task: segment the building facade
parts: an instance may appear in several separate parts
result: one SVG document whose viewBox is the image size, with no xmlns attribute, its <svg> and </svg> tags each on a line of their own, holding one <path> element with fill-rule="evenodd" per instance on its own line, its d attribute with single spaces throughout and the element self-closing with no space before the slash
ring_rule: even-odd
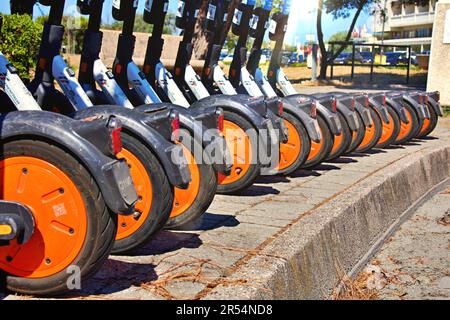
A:
<svg viewBox="0 0 450 320">
<path fill-rule="evenodd" d="M 386 0 L 387 17 L 384 28 L 384 44 L 393 46 L 408 45 L 413 46 L 413 50 L 418 53 L 430 50 L 432 38 L 433 25 L 435 14 L 437 0 L 429 0 L 427 5 L 423 5 L 407 4 L 400 0 Z M 378 13 L 375 18 L 375 23 L 374 27 L 379 43 L 381 42 L 383 27 L 383 22 L 380 14 Z"/>
</svg>

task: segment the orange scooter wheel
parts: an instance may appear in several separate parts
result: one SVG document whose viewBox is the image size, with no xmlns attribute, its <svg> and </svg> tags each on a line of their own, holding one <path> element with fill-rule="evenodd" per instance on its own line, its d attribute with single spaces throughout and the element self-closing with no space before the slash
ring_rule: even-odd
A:
<svg viewBox="0 0 450 320">
<path fill-rule="evenodd" d="M 373 122 L 372 127 L 365 127 L 365 133 L 363 141 L 355 151 L 361 153 L 367 152 L 373 148 L 377 144 L 381 137 L 382 133 L 382 121 L 379 115 L 374 109 L 370 107 L 369 109 Z"/>
<path fill-rule="evenodd" d="M 419 126 L 419 121 L 418 117 L 416 113 L 412 108 L 412 107 L 408 105 L 404 105 L 406 115 L 408 120 L 408 124 L 401 121 L 399 136 L 398 134 L 395 144 L 399 145 L 404 144 L 410 141 L 415 136 Z"/>
<path fill-rule="evenodd" d="M 366 132 L 366 127 L 363 120 L 361 116 L 357 111 L 356 114 L 358 121 L 359 127 L 356 131 L 352 131 L 352 140 L 350 145 L 346 151 L 345 154 L 350 154 L 356 151 L 356 150 L 361 144 L 364 140 Z"/>
<path fill-rule="evenodd" d="M 6 246 L 0 246 L 0 268 L 9 274 L 6 280 L 8 289 L 21 293 L 39 295 L 48 295 L 61 293 L 68 290 L 69 277 L 77 271 L 82 280 L 96 272 L 108 256 L 113 243 L 117 223 L 116 216 L 109 213 L 98 187 L 89 173 L 75 158 L 61 149 L 44 142 L 32 140 L 21 140 L 4 143 L 0 165 L 3 181 L 1 188 L 2 199 L 19 202 L 27 206 L 33 214 L 35 225 L 33 236 L 27 243 L 20 245 L 15 240 Z"/>
<path fill-rule="evenodd" d="M 350 146 L 352 139 L 352 134 L 347 122 L 344 117 L 339 111 L 338 114 L 341 123 L 342 129 L 342 133 L 338 136 L 334 136 L 334 140 L 333 147 L 330 154 L 327 159 L 329 161 L 334 160 L 342 156 Z"/>
<path fill-rule="evenodd" d="M 303 167 L 304 168 L 311 168 L 316 166 L 323 162 L 330 154 L 331 150 L 332 150 L 333 146 L 334 137 L 331 131 L 326 122 L 321 115 L 318 115 L 317 118 L 321 134 L 321 139 L 319 143 L 312 141 L 311 144 L 311 150 L 309 154 L 308 158 Z"/>
<path fill-rule="evenodd" d="M 251 186 L 256 180 L 260 173 L 260 166 L 258 162 L 258 152 L 256 131 L 252 125 L 243 117 L 235 113 L 224 111 L 224 135 L 228 149 L 232 155 L 233 163 L 232 173 L 228 177 L 219 173 L 219 180 L 218 193 L 223 194 L 232 194 L 237 193 Z"/>
<path fill-rule="evenodd" d="M 202 159 L 201 155 L 197 155 L 198 160 L 190 150 L 202 150 L 201 144 L 191 138 L 182 140 L 184 155 L 187 159 L 191 175 L 191 181 L 187 189 L 183 189 L 175 188 L 173 208 L 171 213 L 170 218 L 165 227 L 167 229 L 176 229 L 181 230 L 188 227 L 202 216 L 207 210 L 211 204 L 215 196 L 218 185 L 218 176 L 216 171 L 207 159 Z M 191 143 L 187 143 L 190 139 Z"/>
<path fill-rule="evenodd" d="M 119 216 L 118 227 L 115 244 L 112 252 L 115 254 L 123 254 L 133 252 L 146 244 L 151 238 L 156 233 L 162 229 L 168 220 L 172 209 L 174 194 L 173 188 L 170 184 L 160 163 L 150 150 L 137 139 L 123 131 L 121 135 L 123 146 L 122 152 L 116 157 L 125 159 L 129 165 L 130 171 L 139 199 L 135 207 L 135 214 L 128 216 Z"/>
<path fill-rule="evenodd" d="M 302 164 L 304 164 L 308 157 L 311 147 L 311 142 L 308 134 L 303 124 L 293 115 L 285 111 L 283 115 L 284 122 L 288 130 L 288 142 L 280 144 L 280 164 L 275 170 L 281 175 L 288 175 L 294 172 L 300 168 Z"/>
<path fill-rule="evenodd" d="M 430 119 L 425 119 L 423 124 L 417 136 L 418 139 L 423 138 L 431 134 L 435 129 L 438 123 L 438 116 L 434 108 L 428 104 L 427 106 L 429 110 L 430 114 Z"/>
<path fill-rule="evenodd" d="M 400 131 L 400 121 L 399 117 L 396 112 L 393 108 L 387 105 L 386 107 L 388 112 L 389 123 L 383 122 L 382 128 L 382 134 L 375 148 L 385 148 L 394 143 Z"/>
</svg>

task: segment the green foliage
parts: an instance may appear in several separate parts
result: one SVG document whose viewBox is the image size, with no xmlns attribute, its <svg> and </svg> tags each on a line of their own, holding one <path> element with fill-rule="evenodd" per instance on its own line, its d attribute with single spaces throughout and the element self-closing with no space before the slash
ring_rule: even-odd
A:
<svg viewBox="0 0 450 320">
<path fill-rule="evenodd" d="M 34 69 L 36 62 L 36 58 L 38 54 L 40 41 L 43 28 L 41 24 L 33 22 L 31 17 L 28 15 L 3 15 L 3 20 L 2 35 L 0 39 L 0 50 L 17 69 L 20 77 L 25 81 L 30 80 L 30 72 Z"/>
</svg>

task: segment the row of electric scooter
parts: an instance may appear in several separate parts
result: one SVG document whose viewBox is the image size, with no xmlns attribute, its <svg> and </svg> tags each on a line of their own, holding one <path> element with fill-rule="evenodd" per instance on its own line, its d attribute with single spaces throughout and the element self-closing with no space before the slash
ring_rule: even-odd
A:
<svg viewBox="0 0 450 320">
<path fill-rule="evenodd" d="M 242 0 L 235 8 L 230 0 L 202 0 L 178 1 L 176 25 L 183 33 L 173 71 L 167 70 L 161 61 L 164 43 L 163 34 L 169 0 L 145 0 L 144 20 L 151 31 L 142 69 L 133 60 L 136 38 L 133 34 L 138 0 L 115 0 L 112 4 L 112 16 L 122 23 L 113 67 L 110 71 L 100 59 L 103 35 L 100 29 L 105 0 L 77 0 L 78 11 L 90 19 L 84 34 L 78 78 L 62 57 L 64 0 L 11 0 L 11 13 L 32 15 L 35 2 L 51 7 L 44 28 L 34 77 L 27 86 L 21 81 L 14 66 L 0 52 L 1 172 L 3 177 L 0 213 L 0 269 L 5 272 L 7 289 L 16 292 L 37 295 L 54 295 L 68 290 L 75 274 L 84 280 L 96 272 L 109 255 L 135 253 L 162 229 L 183 229 L 204 214 L 217 194 L 236 194 L 251 186 L 261 174 L 287 175 L 351 153 L 406 143 L 412 139 L 425 137 L 433 131 L 442 112 L 439 102 L 439 93 L 411 92 L 394 92 L 383 94 L 344 94 L 334 93 L 312 96 L 297 93 L 279 66 L 287 27 L 291 1 L 285 0 L 274 14 L 272 1 Z M 198 74 L 191 65 L 196 24 L 204 23 L 209 42 L 203 70 Z M 230 29 L 238 38 L 229 75 L 224 74 L 219 59 Z M 267 75 L 259 66 L 266 33 L 275 44 Z M 247 54 L 248 38 L 253 38 L 253 49 Z"/>
</svg>

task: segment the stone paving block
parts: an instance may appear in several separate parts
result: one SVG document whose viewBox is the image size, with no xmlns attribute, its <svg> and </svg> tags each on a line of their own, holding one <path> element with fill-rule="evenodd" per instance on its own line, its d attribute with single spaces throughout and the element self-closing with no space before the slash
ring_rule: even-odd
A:
<svg viewBox="0 0 450 320">
<path fill-rule="evenodd" d="M 270 202 L 262 203 L 252 208 L 254 210 L 265 211 L 269 217 L 278 217 L 284 219 L 294 219 L 298 217 L 302 213 L 314 207 L 314 205 L 305 203 L 299 203 L 294 205 L 290 203 L 282 202 L 278 202 L 272 201 Z"/>
<path fill-rule="evenodd" d="M 276 227 L 283 228 L 291 222 L 291 219 L 282 219 L 278 217 L 268 216 L 267 213 L 268 212 L 256 210 L 249 210 L 240 214 L 235 218 L 241 223 L 248 223 L 258 225 Z"/>
</svg>

